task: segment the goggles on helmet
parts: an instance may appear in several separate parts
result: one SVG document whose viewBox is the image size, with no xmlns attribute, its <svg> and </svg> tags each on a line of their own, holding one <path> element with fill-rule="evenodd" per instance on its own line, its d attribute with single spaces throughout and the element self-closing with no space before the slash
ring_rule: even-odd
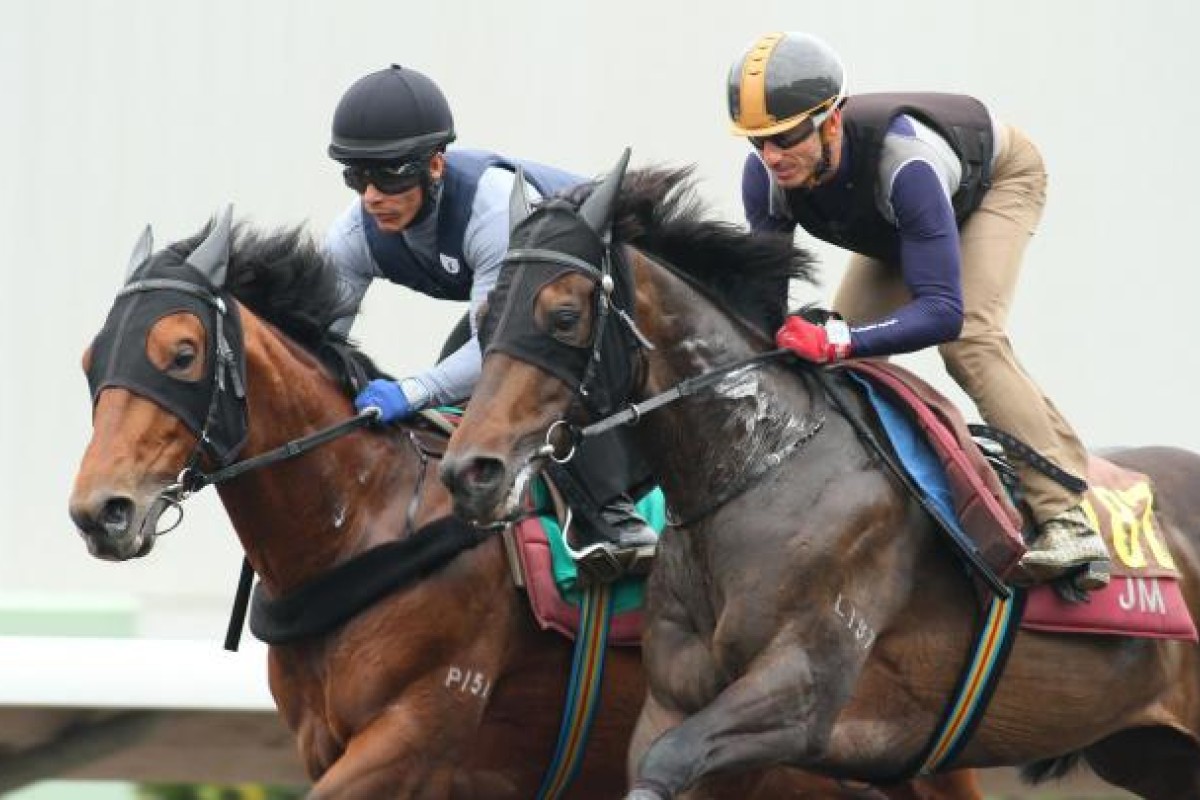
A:
<svg viewBox="0 0 1200 800">
<path fill-rule="evenodd" d="M 780 149 L 785 150 L 798 145 L 808 140 L 815 133 L 817 128 L 812 117 L 807 117 L 795 126 L 785 131 L 768 136 L 748 136 L 750 143 L 758 150 L 763 150 L 768 142 Z"/>
<path fill-rule="evenodd" d="M 793 126 L 783 131 L 770 135 L 762 136 L 748 135 L 747 137 L 753 147 L 759 150 L 763 150 L 768 142 L 781 149 L 787 149 L 801 144 L 809 139 L 824 123 L 830 114 L 840 106 L 841 98 L 835 97 L 825 101 L 818 106 L 815 114 L 813 111 L 805 112 L 802 119 Z"/>
<path fill-rule="evenodd" d="M 426 158 L 395 164 L 373 165 L 348 165 L 343 171 L 343 177 L 347 186 L 360 194 L 365 192 L 368 186 L 374 185 L 377 190 L 385 194 L 400 194 L 420 185 L 428 169 Z"/>
</svg>

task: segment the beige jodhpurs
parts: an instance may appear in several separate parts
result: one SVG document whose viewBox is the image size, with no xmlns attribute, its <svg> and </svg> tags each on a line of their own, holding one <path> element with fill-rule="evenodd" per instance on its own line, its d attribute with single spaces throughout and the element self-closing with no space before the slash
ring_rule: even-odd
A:
<svg viewBox="0 0 1200 800">
<path fill-rule="evenodd" d="M 1068 472 L 1084 478 L 1087 454 L 1076 433 L 1020 365 L 1005 331 L 1026 245 L 1038 225 L 1045 203 L 1047 178 L 1041 154 L 1027 137 L 1013 127 L 1004 127 L 990 189 L 960 230 L 964 326 L 959 339 L 938 346 L 948 373 L 975 402 L 984 421 L 1020 438 Z M 832 305 L 854 326 L 880 319 L 911 300 L 898 267 L 861 255 L 854 255 Z M 1080 497 L 1038 472 L 1019 463 L 1020 476 L 1036 522 L 1040 523 L 1080 502 Z"/>
</svg>

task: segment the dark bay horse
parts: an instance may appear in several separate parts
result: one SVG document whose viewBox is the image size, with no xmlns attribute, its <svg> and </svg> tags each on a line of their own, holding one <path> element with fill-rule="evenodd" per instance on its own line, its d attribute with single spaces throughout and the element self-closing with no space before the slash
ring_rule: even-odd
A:
<svg viewBox="0 0 1200 800">
<path fill-rule="evenodd" d="M 195 237 L 154 253 L 148 231 L 134 252 L 130 275 L 100 336 L 83 356 L 94 397 L 93 435 L 80 466 L 70 504 L 71 515 L 95 557 L 118 561 L 148 554 L 169 492 L 186 466 L 216 469 L 238 457 L 242 465 L 286 443 L 351 418 L 354 382 L 379 374 L 367 358 L 328 330 L 331 322 L 349 311 L 340 301 L 337 280 L 317 249 L 297 232 L 264 234 L 231 225 L 228 214 Z M 535 626 L 522 593 L 512 585 L 499 537 L 493 537 L 421 579 L 387 596 L 328 633 L 269 648 L 269 683 L 280 713 L 297 737 L 300 757 L 315 782 L 310 798 L 344 800 L 392 798 L 522 800 L 534 797 L 554 748 L 570 665 L 571 643 Z M 421 423 L 356 431 L 292 458 L 244 473 L 216 486 L 246 555 L 269 595 L 283 596 L 364 552 L 406 537 L 450 512 L 450 498 L 437 479 L 423 480 L 429 455 L 416 441 L 429 432 Z M 645 689 L 637 650 L 615 649 L 608 655 L 601 701 L 584 761 L 567 798 L 612 798 L 626 791 L 625 754 Z M 871 797 L 791 771 L 775 770 L 758 794 L 735 787 L 727 797 Z M 980 796 L 965 782 L 918 785 L 926 793 L 890 795 L 966 800 Z"/>
<path fill-rule="evenodd" d="M 727 373 L 718 369 L 768 351 L 784 313 L 786 279 L 812 277 L 809 261 L 787 238 L 749 235 L 735 226 L 705 220 L 682 169 L 632 172 L 621 191 L 624 161 L 581 204 L 555 199 L 531 211 L 515 196 L 511 249 L 484 324 L 485 360 L 474 398 L 443 459 L 442 476 L 454 493 L 459 515 L 480 521 L 509 515 L 512 483 L 550 450 L 567 454 L 566 432 L 623 408 L 680 524 L 664 533 L 649 589 L 644 654 L 649 690 L 630 753 L 637 800 L 703 796 L 691 788 L 707 777 L 779 763 L 875 782 L 908 774 L 934 733 L 971 643 L 980 607 L 971 585 L 925 513 L 864 445 L 842 412 L 829 401 L 813 368 L 768 359 Z M 1107 781 L 1154 800 L 1200 797 L 1200 662 L 1195 644 L 1178 641 L 1020 632 L 986 716 L 955 762 L 958 767 L 1030 764 L 1030 777 L 1053 775 L 1081 759 Z M 1193 617 L 1200 608 L 1200 456 L 1176 449 L 1150 448 L 1113 454 L 1110 459 L 1150 476 Z M 626 404 L 649 399 L 637 415 Z M 852 411 L 867 417 L 860 401 L 850 400 Z"/>
</svg>

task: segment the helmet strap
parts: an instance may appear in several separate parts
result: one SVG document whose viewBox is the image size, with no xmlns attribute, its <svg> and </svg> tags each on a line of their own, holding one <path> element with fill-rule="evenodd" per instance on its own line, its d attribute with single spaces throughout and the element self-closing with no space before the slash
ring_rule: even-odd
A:
<svg viewBox="0 0 1200 800">
<path fill-rule="evenodd" d="M 833 168 L 833 158 L 832 149 L 829 145 L 829 139 L 824 132 L 824 124 L 840 105 L 842 101 L 834 100 L 830 107 L 819 114 L 812 115 L 812 125 L 816 126 L 817 138 L 821 138 L 821 159 L 812 170 L 812 175 L 816 180 L 816 184 L 820 184 L 829 174 L 829 170 Z"/>
<path fill-rule="evenodd" d="M 821 157 L 814 168 L 814 176 L 817 183 L 821 182 L 827 177 L 830 172 L 832 167 L 831 150 L 830 144 L 823 134 L 818 133 L 821 138 Z"/>
<path fill-rule="evenodd" d="M 422 205 L 411 224 L 415 225 L 422 222 L 431 215 L 436 208 L 441 191 L 442 181 L 433 179 L 430 169 L 426 166 L 421 175 L 420 188 L 422 192 Z"/>
<path fill-rule="evenodd" d="M 822 113 L 820 121 L 816 123 L 816 131 L 821 144 L 821 157 L 814 168 L 814 176 L 818 184 L 828 177 L 832 169 L 831 147 L 830 142 L 823 129 L 825 124 L 833 110 L 837 109 L 837 103 L 830 110 Z"/>
</svg>

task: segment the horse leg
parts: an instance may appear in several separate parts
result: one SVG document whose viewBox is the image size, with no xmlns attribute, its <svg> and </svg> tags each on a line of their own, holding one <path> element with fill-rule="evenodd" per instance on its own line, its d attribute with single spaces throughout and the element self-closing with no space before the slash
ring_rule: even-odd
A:
<svg viewBox="0 0 1200 800">
<path fill-rule="evenodd" d="M 446 751 L 453 750 L 453 742 L 422 738 L 438 728 L 428 719 L 416 719 L 412 711 L 402 703 L 385 713 L 353 737 L 338 760 L 315 783 L 306 800 L 376 800 L 387 797 L 391 800 L 447 800 L 454 795 L 453 756 Z"/>
<path fill-rule="evenodd" d="M 637 765 L 648 748 L 662 733 L 678 724 L 683 717 L 664 708 L 652 694 L 648 693 L 633 732 L 628 751 L 628 770 L 631 775 L 635 774 Z M 755 775 L 724 776 L 704 780 L 683 796 L 687 800 L 723 800 L 729 798 L 738 798 L 742 800 L 753 800 L 757 798 L 772 798 L 791 795 L 783 791 L 760 794 L 763 775 Z M 793 788 L 785 784 L 786 789 Z"/>
<path fill-rule="evenodd" d="M 1166 726 L 1131 729 L 1117 733 L 1087 747 L 1083 752 L 1086 761 L 1101 778 L 1115 785 L 1128 790 L 1147 800 L 1171 800 L 1200 797 L 1200 744 L 1194 736 Z"/>
<path fill-rule="evenodd" d="M 632 777 L 636 775 L 638 766 L 649 747 L 666 731 L 677 726 L 686 716 L 672 711 L 662 705 L 652 690 L 647 692 L 640 712 L 635 724 L 627 751 L 627 774 Z"/>
<path fill-rule="evenodd" d="M 771 800 L 782 797 L 795 797 L 810 800 L 983 800 L 983 794 L 973 770 L 961 770 L 915 780 L 909 783 L 883 788 L 873 787 L 857 782 L 841 782 L 791 768 L 776 768 L 768 771 L 745 775 L 704 778 L 693 788 L 683 793 L 680 800 L 724 800 L 732 797 L 741 800 Z M 630 743 L 629 764 L 631 774 L 652 742 L 662 733 L 680 722 L 682 717 L 665 709 L 652 695 L 648 695 Z"/>
<path fill-rule="evenodd" d="M 636 771 L 634 787 L 626 800 L 669 800 L 707 775 L 719 772 L 752 770 L 780 764 L 801 764 L 823 749 L 836 711 L 846 698 L 853 670 L 833 671 L 817 676 L 807 653 L 802 647 L 788 646 L 761 654 L 754 668 L 722 690 L 707 706 L 664 733 L 648 747 Z"/>
</svg>

